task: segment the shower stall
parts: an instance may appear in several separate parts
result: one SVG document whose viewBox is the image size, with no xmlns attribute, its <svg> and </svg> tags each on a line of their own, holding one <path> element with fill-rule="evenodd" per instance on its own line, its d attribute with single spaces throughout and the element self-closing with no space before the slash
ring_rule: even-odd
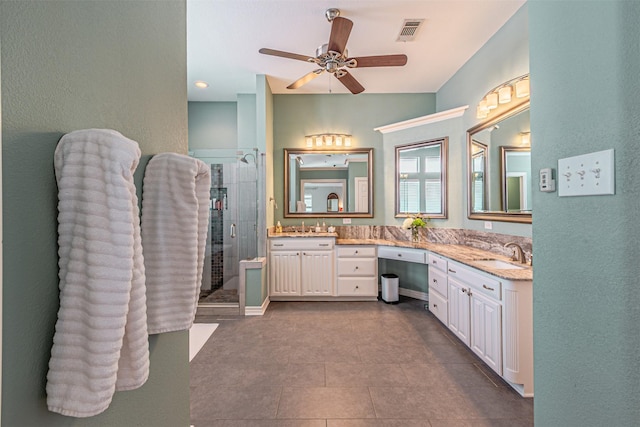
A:
<svg viewBox="0 0 640 427">
<path fill-rule="evenodd" d="M 191 155 L 210 165 L 211 171 L 211 181 L 209 214 L 209 225 L 203 276 L 197 310 L 207 309 L 239 307 L 239 270 L 240 260 L 256 258 L 258 254 L 259 198 L 258 178 L 262 170 L 263 155 L 259 154 L 258 149 L 244 150 L 211 149 L 194 151 Z M 208 309 L 206 314 L 215 314 Z M 234 312 L 229 310 L 223 314 Z"/>
</svg>

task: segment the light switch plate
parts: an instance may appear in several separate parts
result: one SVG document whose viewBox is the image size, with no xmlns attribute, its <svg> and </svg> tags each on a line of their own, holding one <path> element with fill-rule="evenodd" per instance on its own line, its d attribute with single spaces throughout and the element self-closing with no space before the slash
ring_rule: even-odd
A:
<svg viewBox="0 0 640 427">
<path fill-rule="evenodd" d="M 615 194 L 615 174 L 614 149 L 607 150 L 561 159 L 558 160 L 557 187 L 559 197 L 574 196 L 603 195 L 610 195 Z"/>
</svg>

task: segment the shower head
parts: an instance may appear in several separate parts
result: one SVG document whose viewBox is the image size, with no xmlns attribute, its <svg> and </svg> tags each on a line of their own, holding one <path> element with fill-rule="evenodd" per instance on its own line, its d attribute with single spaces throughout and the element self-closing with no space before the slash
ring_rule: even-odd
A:
<svg viewBox="0 0 640 427">
<path fill-rule="evenodd" d="M 256 157 L 255 155 L 251 153 L 246 153 L 248 154 L 244 154 L 239 160 L 241 162 L 247 164 L 249 164 L 249 161 L 247 160 L 247 156 L 252 156 L 257 167 Z"/>
</svg>

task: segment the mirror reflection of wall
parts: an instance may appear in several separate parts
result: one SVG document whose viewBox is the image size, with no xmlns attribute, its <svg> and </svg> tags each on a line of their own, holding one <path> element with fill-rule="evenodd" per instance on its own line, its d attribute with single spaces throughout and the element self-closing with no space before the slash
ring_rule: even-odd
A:
<svg viewBox="0 0 640 427">
<path fill-rule="evenodd" d="M 529 102 L 525 101 L 521 104 L 493 119 L 468 130 L 468 215 L 470 219 L 506 221 L 515 222 L 531 222 L 532 198 L 532 185 L 530 147 L 530 125 Z"/>
<path fill-rule="evenodd" d="M 446 160 L 447 138 L 441 139 L 396 147 L 396 216 L 408 216 L 418 214 L 425 214 L 431 217 L 446 218 Z"/>
<path fill-rule="evenodd" d="M 372 157 L 373 149 L 348 149 L 337 151 L 321 150 L 293 150 L 285 149 L 285 166 L 285 196 L 287 200 L 287 209 L 284 214 L 285 217 L 311 216 L 328 213 L 348 217 L 373 217 L 372 188 Z M 338 197 L 336 202 L 327 203 L 327 198 L 330 193 L 335 193 Z"/>
</svg>

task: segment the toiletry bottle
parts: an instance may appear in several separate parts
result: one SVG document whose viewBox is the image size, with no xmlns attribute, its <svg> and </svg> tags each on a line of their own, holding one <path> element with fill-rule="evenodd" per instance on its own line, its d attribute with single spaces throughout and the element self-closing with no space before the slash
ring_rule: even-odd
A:
<svg viewBox="0 0 640 427">
<path fill-rule="evenodd" d="M 315 232 L 318 233 L 320 233 L 322 231 L 320 225 L 318 221 L 315 228 Z"/>
<path fill-rule="evenodd" d="M 322 231 L 325 232 L 327 231 L 327 227 L 325 222 L 323 219 L 322 227 Z"/>
<path fill-rule="evenodd" d="M 282 226 L 280 222 L 281 221 L 278 221 L 276 227 L 276 233 L 282 233 Z"/>
</svg>

